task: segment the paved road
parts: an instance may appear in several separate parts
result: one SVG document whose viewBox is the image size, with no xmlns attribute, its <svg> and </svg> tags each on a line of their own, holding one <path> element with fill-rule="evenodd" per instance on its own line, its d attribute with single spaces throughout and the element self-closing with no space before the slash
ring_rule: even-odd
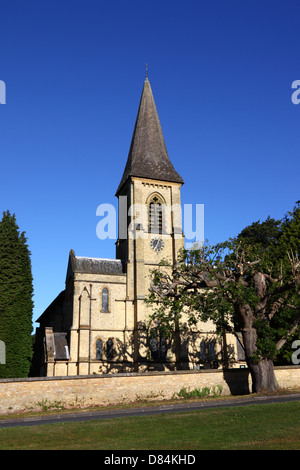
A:
<svg viewBox="0 0 300 470">
<path fill-rule="evenodd" d="M 232 407 L 259 404 L 281 403 L 300 400 L 300 393 L 298 394 L 292 394 L 271 396 L 249 397 L 234 399 L 215 400 L 202 402 L 181 404 L 153 406 L 141 408 L 133 408 L 116 410 L 107 410 L 86 412 L 68 413 L 46 416 L 39 416 L 27 418 L 10 419 L 0 420 L 0 428 L 20 426 L 28 426 L 49 424 L 54 423 L 73 422 L 126 417 L 133 416 L 143 416 L 167 413 L 176 413 L 190 411 L 202 410 L 211 408 Z"/>
</svg>

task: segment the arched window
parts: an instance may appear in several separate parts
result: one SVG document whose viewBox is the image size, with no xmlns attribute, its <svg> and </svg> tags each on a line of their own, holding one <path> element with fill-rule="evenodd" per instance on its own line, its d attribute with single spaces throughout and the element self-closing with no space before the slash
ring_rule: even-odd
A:
<svg viewBox="0 0 300 470">
<path fill-rule="evenodd" d="M 166 357 L 168 348 L 168 345 L 166 337 L 155 328 L 152 328 L 149 333 L 150 333 L 149 343 L 151 354 L 151 356 L 152 360 L 157 361 L 162 361 L 162 362 L 166 361 Z"/>
<path fill-rule="evenodd" d="M 102 290 L 101 297 L 101 311 L 104 312 L 109 312 L 109 291 L 107 288 L 103 288 Z"/>
<path fill-rule="evenodd" d="M 208 352 L 210 361 L 215 361 L 216 359 L 216 344 L 215 340 L 210 340 L 209 343 L 208 348 Z"/>
<path fill-rule="evenodd" d="M 157 194 L 155 194 L 150 198 L 149 203 L 149 208 L 148 212 L 149 216 L 149 231 L 152 233 L 157 233 L 161 234 L 162 232 L 162 209 L 163 201 L 161 197 Z"/>
<path fill-rule="evenodd" d="M 113 339 L 111 338 L 109 338 L 106 343 L 106 356 L 107 360 L 112 360 L 114 355 L 114 351 L 113 346 L 114 346 Z"/>
<path fill-rule="evenodd" d="M 150 332 L 150 339 L 149 341 L 151 354 L 152 360 L 158 360 L 159 352 L 159 348 L 157 332 L 153 329 Z"/>
<path fill-rule="evenodd" d="M 163 362 L 164 361 L 166 360 L 167 348 L 167 341 L 165 336 L 160 336 L 160 358 Z"/>
<path fill-rule="evenodd" d="M 96 360 L 102 360 L 103 358 L 103 343 L 102 339 L 98 339 L 96 342 Z"/>
<path fill-rule="evenodd" d="M 200 362 L 205 363 L 210 363 L 212 368 L 217 360 L 216 355 L 216 343 L 215 339 L 213 339 L 207 340 L 203 339 L 200 344 Z"/>
<path fill-rule="evenodd" d="M 200 361 L 202 362 L 206 362 L 207 356 L 207 346 L 205 340 L 202 340 L 200 344 Z"/>
</svg>

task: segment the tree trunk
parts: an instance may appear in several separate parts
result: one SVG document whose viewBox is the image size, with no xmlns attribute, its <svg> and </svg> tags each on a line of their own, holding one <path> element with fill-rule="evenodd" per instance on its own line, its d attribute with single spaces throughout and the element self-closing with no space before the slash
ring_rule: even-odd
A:
<svg viewBox="0 0 300 470">
<path fill-rule="evenodd" d="M 254 364 L 249 361 L 248 366 L 251 374 L 252 382 L 252 393 L 265 392 L 272 392 L 278 389 L 279 387 L 275 376 L 273 360 L 269 359 L 262 359 L 258 364 Z"/>
<path fill-rule="evenodd" d="M 183 369 L 181 361 L 181 338 L 180 333 L 179 320 L 177 316 L 175 319 L 175 332 L 174 336 L 175 356 L 176 360 L 175 358 L 176 363 L 175 366 L 176 370 L 181 370 Z"/>
<path fill-rule="evenodd" d="M 251 308 L 249 305 L 244 305 L 239 307 L 239 311 L 243 324 L 242 333 L 245 351 L 246 361 L 251 374 L 252 382 L 252 393 L 265 392 L 272 392 L 279 388 L 275 377 L 273 359 L 262 358 L 258 363 L 254 358 L 256 353 L 257 332 L 253 325 L 255 317 Z"/>
</svg>

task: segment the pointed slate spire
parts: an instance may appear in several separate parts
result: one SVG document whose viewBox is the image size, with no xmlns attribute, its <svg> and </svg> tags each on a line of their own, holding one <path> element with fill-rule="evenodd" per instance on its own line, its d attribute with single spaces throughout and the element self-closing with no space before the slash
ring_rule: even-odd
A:
<svg viewBox="0 0 300 470">
<path fill-rule="evenodd" d="M 122 187 L 129 178 L 133 176 L 171 182 L 184 183 L 182 178 L 175 170 L 169 158 L 166 147 L 152 92 L 146 69 L 146 76 L 143 89 L 136 121 L 128 157 L 124 172 L 116 194 L 117 196 Z"/>
</svg>

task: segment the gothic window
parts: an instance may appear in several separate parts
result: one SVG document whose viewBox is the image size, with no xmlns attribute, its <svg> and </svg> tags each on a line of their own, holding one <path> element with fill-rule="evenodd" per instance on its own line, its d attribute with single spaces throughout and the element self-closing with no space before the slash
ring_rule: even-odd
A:
<svg viewBox="0 0 300 470">
<path fill-rule="evenodd" d="M 152 233 L 162 233 L 162 209 L 163 201 L 161 197 L 158 197 L 160 196 L 156 194 L 151 197 L 151 198 L 149 202 L 149 231 Z"/>
<path fill-rule="evenodd" d="M 206 344 L 206 343 L 203 339 L 200 344 L 200 361 L 202 362 L 206 362 L 207 357 Z"/>
<path fill-rule="evenodd" d="M 200 344 L 200 362 L 205 363 L 209 363 L 213 364 L 216 360 L 216 343 L 214 339 L 213 339 L 206 341 L 207 340 L 202 340 Z"/>
<path fill-rule="evenodd" d="M 208 353 L 210 361 L 215 361 L 216 359 L 216 353 L 215 348 L 216 344 L 214 340 L 210 340 L 208 346 Z"/>
<path fill-rule="evenodd" d="M 100 339 L 98 339 L 96 343 L 96 360 L 102 360 L 103 358 L 103 341 Z"/>
<path fill-rule="evenodd" d="M 107 288 L 103 288 L 102 290 L 101 297 L 101 311 L 104 312 L 109 312 L 109 291 Z"/>
<path fill-rule="evenodd" d="M 149 342 L 152 360 L 157 361 L 166 361 L 167 349 L 168 349 L 166 337 L 161 334 L 159 334 L 158 330 L 157 330 L 153 328 L 150 331 L 150 337 Z"/>
<path fill-rule="evenodd" d="M 107 340 L 106 347 L 106 356 L 107 360 L 112 360 L 114 355 L 114 351 L 113 346 L 114 346 L 112 337 Z"/>
<path fill-rule="evenodd" d="M 151 356 L 153 360 L 158 360 L 158 338 L 156 332 L 153 330 L 151 330 L 150 335 L 150 346 Z"/>
<path fill-rule="evenodd" d="M 160 336 L 160 358 L 163 362 L 164 361 L 166 360 L 167 348 L 167 342 L 165 337 L 164 336 Z"/>
</svg>

